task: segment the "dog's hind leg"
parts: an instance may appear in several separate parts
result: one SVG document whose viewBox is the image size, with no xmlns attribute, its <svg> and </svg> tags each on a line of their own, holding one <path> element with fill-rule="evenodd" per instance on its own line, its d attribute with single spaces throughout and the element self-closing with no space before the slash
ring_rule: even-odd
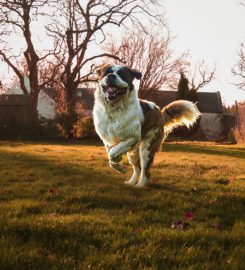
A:
<svg viewBox="0 0 245 270">
<path fill-rule="evenodd" d="M 140 175 L 141 168 L 140 167 L 139 147 L 138 144 L 133 150 L 127 153 L 128 159 L 130 163 L 133 167 L 133 174 L 130 180 L 125 182 L 127 184 L 131 185 L 135 184 L 138 180 Z"/>
<path fill-rule="evenodd" d="M 141 142 L 140 145 L 140 152 L 139 150 L 140 158 L 140 163 L 141 169 L 140 178 L 138 184 L 135 186 L 139 187 L 143 187 L 148 181 L 150 176 L 150 167 L 153 162 L 155 154 L 158 150 L 161 144 L 162 140 L 162 130 L 158 129 L 154 130 L 152 130 L 148 132 Z"/>
</svg>

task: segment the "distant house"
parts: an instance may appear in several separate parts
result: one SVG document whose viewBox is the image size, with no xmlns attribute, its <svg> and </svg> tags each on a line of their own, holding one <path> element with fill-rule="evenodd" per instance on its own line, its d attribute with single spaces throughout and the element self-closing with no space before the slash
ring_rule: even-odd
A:
<svg viewBox="0 0 245 270">
<path fill-rule="evenodd" d="M 55 104 L 56 104 L 55 100 L 48 95 L 45 91 L 40 91 L 38 99 L 38 102 L 37 109 L 40 117 L 44 117 L 49 119 L 53 119 L 55 116 Z M 7 95 L 11 96 L 15 96 L 17 97 L 21 95 L 22 96 L 24 96 L 22 91 L 20 87 L 18 82 L 16 82 L 4 93 Z M 28 90 L 30 90 L 29 81 L 27 77 L 23 80 L 25 81 L 25 85 Z M 26 98 L 27 99 L 28 99 L 27 95 Z"/>
<path fill-rule="evenodd" d="M 38 101 L 37 108 L 39 116 L 42 117 L 49 119 L 54 119 L 56 115 L 56 106 L 58 102 L 59 97 L 57 91 L 56 91 L 52 88 L 45 88 L 40 91 L 38 98 Z M 84 115 L 88 116 L 92 115 L 92 110 L 94 99 L 94 91 L 93 89 L 83 88 L 78 88 L 77 91 L 76 96 L 77 100 L 81 102 L 82 103 L 83 113 Z M 24 96 L 18 82 L 15 82 L 5 93 L 5 95 L 14 96 Z M 28 90 L 30 89 L 29 82 L 28 78 L 26 76 L 25 81 L 25 85 Z M 25 98 L 28 99 L 28 97 Z"/>
</svg>

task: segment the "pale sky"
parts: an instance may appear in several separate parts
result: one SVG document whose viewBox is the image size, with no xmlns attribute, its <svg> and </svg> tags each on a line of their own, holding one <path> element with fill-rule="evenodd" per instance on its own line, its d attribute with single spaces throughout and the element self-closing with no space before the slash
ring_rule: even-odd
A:
<svg viewBox="0 0 245 270">
<path fill-rule="evenodd" d="M 240 43 L 245 40 L 245 7 L 239 6 L 239 0 L 162 0 L 168 21 L 172 34 L 177 36 L 173 43 L 173 47 L 178 51 L 189 50 L 193 62 L 204 60 L 211 66 L 216 63 L 217 71 L 216 75 L 217 80 L 213 83 L 205 87 L 200 91 L 220 91 L 224 102 L 231 105 L 236 100 L 245 100 L 245 91 L 239 90 L 230 83 L 234 81 L 234 78 L 231 74 L 231 69 L 237 61 L 237 53 Z"/>
</svg>

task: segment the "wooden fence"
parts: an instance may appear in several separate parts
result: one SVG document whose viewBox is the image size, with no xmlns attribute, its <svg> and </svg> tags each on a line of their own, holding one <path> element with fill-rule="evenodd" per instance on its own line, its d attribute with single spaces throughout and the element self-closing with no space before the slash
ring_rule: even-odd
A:
<svg viewBox="0 0 245 270">
<path fill-rule="evenodd" d="M 28 97 L 24 95 L 0 95 L 0 123 L 3 124 L 8 124 L 12 122 L 26 122 L 28 118 L 28 112 L 27 108 L 28 102 Z"/>
</svg>

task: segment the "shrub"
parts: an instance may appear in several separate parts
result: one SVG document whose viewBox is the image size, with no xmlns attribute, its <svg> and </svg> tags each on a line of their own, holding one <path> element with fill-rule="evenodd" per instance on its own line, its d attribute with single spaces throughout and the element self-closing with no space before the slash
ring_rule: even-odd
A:
<svg viewBox="0 0 245 270">
<path fill-rule="evenodd" d="M 1 130 L 0 131 L 0 138 L 3 139 L 55 139 L 58 137 L 58 133 L 55 121 L 54 120 L 50 120 L 42 117 L 43 118 L 40 118 L 35 121 L 27 122 L 14 119 L 12 121 L 8 121 L 4 123 L 0 123 Z"/>
<path fill-rule="evenodd" d="M 77 139 L 90 138 L 94 138 L 97 136 L 95 130 L 92 117 L 86 116 L 85 116 L 80 112 L 79 114 L 77 111 L 72 114 L 66 109 L 63 109 L 58 112 L 55 122 L 56 120 L 56 125 L 58 132 L 59 137 L 64 138 L 72 138 Z"/>
<path fill-rule="evenodd" d="M 240 129 L 239 131 L 239 128 L 236 127 L 232 129 L 230 134 L 229 135 L 229 139 L 232 141 L 230 142 L 237 143 L 245 143 L 245 134 L 242 133 Z"/>
<path fill-rule="evenodd" d="M 94 138 L 97 136 L 95 130 L 93 120 L 91 117 L 81 117 L 76 123 L 73 127 L 73 131 L 75 139 L 76 138 Z"/>
<path fill-rule="evenodd" d="M 61 108 L 57 113 L 55 121 L 58 132 L 58 136 L 62 138 L 72 138 L 74 137 L 73 130 L 74 123 L 78 122 L 77 121 L 77 113 L 75 112 L 71 113 L 68 109 L 69 108 Z"/>
</svg>

